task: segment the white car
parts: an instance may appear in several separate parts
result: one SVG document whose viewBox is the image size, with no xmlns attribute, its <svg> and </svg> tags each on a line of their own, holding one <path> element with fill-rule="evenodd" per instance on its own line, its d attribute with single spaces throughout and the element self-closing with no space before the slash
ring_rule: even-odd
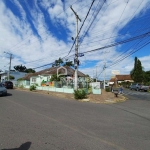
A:
<svg viewBox="0 0 150 150">
<path fill-rule="evenodd" d="M 7 94 L 7 90 L 1 82 L 0 84 L 0 96 L 3 95 L 1 96 L 6 96 Z"/>
</svg>

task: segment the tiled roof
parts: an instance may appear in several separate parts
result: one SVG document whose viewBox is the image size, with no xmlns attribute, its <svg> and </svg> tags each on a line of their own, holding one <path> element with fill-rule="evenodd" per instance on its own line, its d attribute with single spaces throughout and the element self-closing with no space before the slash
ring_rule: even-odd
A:
<svg viewBox="0 0 150 150">
<path fill-rule="evenodd" d="M 25 77 L 21 78 L 24 80 L 28 80 L 29 81 L 31 76 L 35 73 L 28 73 Z"/>
<path fill-rule="evenodd" d="M 117 80 L 121 81 L 126 80 L 132 80 L 131 76 L 129 75 L 116 75 Z"/>
<path fill-rule="evenodd" d="M 115 82 L 115 78 L 111 78 L 109 82 Z"/>
<path fill-rule="evenodd" d="M 128 80 L 132 80 L 131 76 L 129 75 L 117 75 L 109 80 L 111 81 L 109 82 L 115 82 L 115 80 L 120 81 Z"/>
<path fill-rule="evenodd" d="M 52 68 L 45 69 L 41 71 L 39 71 L 35 73 L 31 73 L 26 75 L 23 79 L 26 80 L 30 80 L 30 77 L 35 76 L 42 75 L 46 75 L 44 76 L 49 75 L 57 74 L 57 69 L 60 67 L 50 67 Z M 75 71 L 75 70 L 68 66 L 64 66 L 67 70 L 67 75 L 73 76 Z M 79 71 L 78 70 L 78 75 L 79 77 L 83 77 L 86 76 L 86 75 Z M 64 73 L 64 69 L 62 67 L 60 70 L 59 68 L 59 73 Z"/>
</svg>

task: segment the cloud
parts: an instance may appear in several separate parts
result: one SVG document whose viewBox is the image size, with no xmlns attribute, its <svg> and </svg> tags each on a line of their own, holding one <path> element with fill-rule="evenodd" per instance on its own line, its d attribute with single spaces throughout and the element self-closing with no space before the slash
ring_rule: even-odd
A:
<svg viewBox="0 0 150 150">
<path fill-rule="evenodd" d="M 11 9 L 2 1 L 0 1 L 0 20 L 2 20 L 0 23 L 0 32 L 2 36 L 0 36 L 0 55 L 5 56 L 9 56 L 3 53 L 4 50 L 13 54 L 12 66 L 17 65 L 23 64 L 27 67 L 35 67 L 50 63 L 59 58 L 67 55 L 71 47 L 73 42 L 70 37 L 76 37 L 76 19 L 74 14 L 70 8 L 71 3 L 73 8 L 81 18 L 82 22 L 79 22 L 79 30 L 81 26 L 90 6 L 92 1 L 71 1 L 67 0 L 64 4 L 61 0 L 45 0 L 39 1 L 35 0 L 32 8 L 26 0 L 24 4 L 20 2 L 22 1 L 13 0 L 13 4 L 17 7 L 21 17 L 19 17 L 13 13 Z M 99 48 L 115 42 L 119 40 L 123 40 L 132 37 L 131 32 L 127 32 L 123 36 L 121 30 L 126 28 L 127 31 L 131 29 L 126 27 L 133 19 L 137 19 L 142 11 L 143 15 L 147 12 L 148 7 L 148 0 L 140 1 L 142 0 L 130 0 L 127 4 L 127 1 L 112 1 L 108 0 L 104 5 L 99 13 L 95 19 L 92 18 L 96 12 L 95 12 L 97 7 L 103 5 L 101 0 L 101 4 L 96 0 L 83 27 L 79 36 L 79 52 L 83 53 L 82 52 L 90 50 Z M 127 53 L 122 54 L 123 50 L 125 51 L 124 45 L 119 45 L 119 46 L 84 54 L 86 56 L 78 59 L 81 61 L 81 66 L 79 67 L 83 72 L 92 76 L 93 68 L 99 65 L 99 73 L 103 70 L 104 62 L 104 56 L 106 61 L 106 65 L 109 66 L 113 63 L 119 58 L 125 57 Z M 106 72 L 108 79 L 111 75 L 111 70 L 120 70 L 121 74 L 128 74 L 133 67 L 134 62 L 132 57 L 129 57 L 121 62 L 106 69 Z M 145 57 L 140 57 L 140 59 L 144 65 L 146 70 L 150 69 L 147 64 L 150 56 L 143 56 Z M 90 28 L 88 34 L 84 39 L 82 43 L 80 43 L 83 35 L 93 19 L 93 23 Z M 8 58 L 4 58 L 2 63 L 0 63 L 0 70 L 6 64 L 8 64 L 9 60 Z M 74 54 L 74 47 L 70 54 L 70 55 Z M 73 60 L 73 57 L 69 58 L 69 59 Z M 91 61 L 90 67 L 88 66 Z M 120 53 L 122 55 L 119 57 Z"/>
</svg>

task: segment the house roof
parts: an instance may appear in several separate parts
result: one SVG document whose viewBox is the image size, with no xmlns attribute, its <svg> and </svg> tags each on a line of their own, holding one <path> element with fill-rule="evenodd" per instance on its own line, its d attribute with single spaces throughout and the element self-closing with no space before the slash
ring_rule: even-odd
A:
<svg viewBox="0 0 150 150">
<path fill-rule="evenodd" d="M 28 80 L 29 82 L 31 75 L 32 77 L 33 73 L 28 73 L 25 77 L 21 78 L 24 80 Z"/>
<path fill-rule="evenodd" d="M 132 80 L 131 76 L 129 75 L 116 75 L 117 80 L 121 81 L 126 80 Z"/>
<path fill-rule="evenodd" d="M 111 78 L 109 82 L 115 82 L 115 78 L 113 78 L 115 77 Z"/>
<path fill-rule="evenodd" d="M 28 74 L 23 78 L 22 79 L 26 80 L 30 80 L 30 77 L 35 76 L 42 75 L 46 75 L 44 76 L 49 75 L 57 74 L 57 69 L 60 68 L 59 71 L 60 75 L 61 74 L 65 72 L 63 68 L 62 66 L 62 68 L 58 67 L 53 67 L 39 71 L 35 73 L 32 73 Z M 67 75 L 73 76 L 75 71 L 75 70 L 68 66 L 65 66 L 63 67 L 67 69 Z M 78 72 L 78 76 L 81 77 L 85 77 L 86 75 L 79 71 Z"/>
<path fill-rule="evenodd" d="M 131 76 L 129 75 L 116 75 L 115 77 L 111 78 L 109 82 L 115 82 L 117 80 L 118 81 L 131 80 L 132 80 Z"/>
</svg>

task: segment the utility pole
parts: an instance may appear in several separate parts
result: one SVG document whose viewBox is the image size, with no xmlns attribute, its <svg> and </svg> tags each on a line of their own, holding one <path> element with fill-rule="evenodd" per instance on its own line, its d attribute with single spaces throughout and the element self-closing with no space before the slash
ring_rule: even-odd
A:
<svg viewBox="0 0 150 150">
<path fill-rule="evenodd" d="M 96 67 L 96 83 L 97 81 L 97 65 Z"/>
<path fill-rule="evenodd" d="M 75 76 L 74 89 L 77 90 L 78 88 L 78 19 L 81 23 L 81 20 L 77 14 L 73 9 L 72 6 L 70 6 L 71 10 L 72 10 L 76 17 L 76 39 L 75 37 L 76 41 L 75 52 L 75 57 L 74 61 L 75 65 Z"/>
<path fill-rule="evenodd" d="M 94 81 L 94 69 L 93 71 L 93 83 Z"/>
<path fill-rule="evenodd" d="M 11 64 L 12 54 L 7 52 L 3 52 L 10 55 L 10 60 L 8 72 L 8 82 L 10 80 L 10 76 Z"/>
<path fill-rule="evenodd" d="M 104 82 L 103 86 L 104 86 L 103 88 L 105 89 L 105 84 L 106 74 L 106 59 L 104 55 L 104 69 L 103 67 L 104 73 Z M 105 54 L 110 52 L 108 51 L 106 51 L 102 53 L 104 53 Z"/>
<path fill-rule="evenodd" d="M 105 88 L 105 84 L 106 72 L 105 73 L 106 65 L 106 61 L 104 61 L 104 82 L 103 86 L 104 84 L 104 90 Z"/>
</svg>

